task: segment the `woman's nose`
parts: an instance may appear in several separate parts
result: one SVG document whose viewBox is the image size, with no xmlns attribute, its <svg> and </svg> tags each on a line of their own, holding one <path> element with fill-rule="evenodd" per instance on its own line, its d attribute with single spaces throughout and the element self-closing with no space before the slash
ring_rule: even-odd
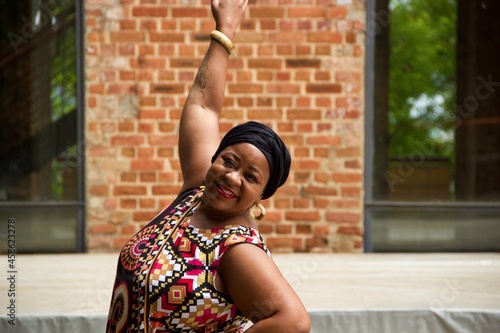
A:
<svg viewBox="0 0 500 333">
<path fill-rule="evenodd" d="M 235 170 L 226 173 L 226 177 L 229 183 L 233 185 L 240 185 L 241 181 L 239 172 Z"/>
</svg>

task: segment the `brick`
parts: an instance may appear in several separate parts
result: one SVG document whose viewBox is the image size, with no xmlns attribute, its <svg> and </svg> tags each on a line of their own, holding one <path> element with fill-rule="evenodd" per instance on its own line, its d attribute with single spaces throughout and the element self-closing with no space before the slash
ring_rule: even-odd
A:
<svg viewBox="0 0 500 333">
<path fill-rule="evenodd" d="M 165 119 L 166 115 L 166 113 L 164 110 L 160 110 L 152 109 L 154 110 L 148 109 L 142 109 L 140 110 L 139 111 L 139 119 L 143 120 L 146 119 Z"/>
<path fill-rule="evenodd" d="M 288 10 L 288 17 L 293 18 L 321 18 L 325 16 L 325 8 L 322 6 L 318 6 L 316 7 L 289 7 Z"/>
<path fill-rule="evenodd" d="M 296 33 L 296 32 L 278 32 L 270 34 L 269 38 L 269 42 L 274 43 L 281 43 L 300 44 L 306 42 L 308 37 L 305 35 Z"/>
<path fill-rule="evenodd" d="M 112 157 L 116 156 L 117 152 L 115 147 L 99 146 L 89 146 L 91 147 L 87 148 L 87 152 L 88 156 L 93 157 Z"/>
<path fill-rule="evenodd" d="M 330 72 L 326 72 L 327 71 L 323 72 L 316 72 L 315 75 L 315 80 L 318 81 L 330 81 Z"/>
<path fill-rule="evenodd" d="M 156 176 L 156 172 L 141 172 L 140 175 L 140 181 L 143 182 L 156 182 L 157 178 Z"/>
<path fill-rule="evenodd" d="M 296 232 L 296 234 L 300 235 L 301 234 L 305 235 L 309 235 L 312 233 L 312 229 L 311 225 L 305 224 L 298 224 L 295 226 Z"/>
<path fill-rule="evenodd" d="M 168 12 L 166 7 L 150 6 L 141 6 L 139 7 L 133 7 L 132 10 L 132 16 L 135 17 L 166 17 Z"/>
<path fill-rule="evenodd" d="M 272 107 L 274 99 L 267 97 L 258 97 L 257 102 L 257 106 L 262 107 Z M 272 111 L 270 112 L 279 111 L 277 112 L 280 116 L 282 114 L 281 110 L 275 110 L 273 109 L 268 111 Z"/>
<path fill-rule="evenodd" d="M 121 199 L 120 202 L 120 206 L 121 208 L 130 209 L 135 209 L 137 206 L 136 199 Z"/>
<path fill-rule="evenodd" d="M 320 236 L 322 237 L 307 238 L 306 241 L 306 250 L 310 251 L 311 252 L 328 252 L 328 241 L 325 236 Z"/>
<path fill-rule="evenodd" d="M 142 208 L 156 208 L 156 201 L 153 199 L 139 199 L 139 207 Z"/>
<path fill-rule="evenodd" d="M 326 145 L 333 146 L 338 145 L 342 142 L 342 138 L 338 136 L 312 136 L 307 138 L 307 143 L 313 145 Z"/>
<path fill-rule="evenodd" d="M 157 145 L 161 145 L 176 146 L 178 143 L 178 138 L 177 134 L 172 134 L 174 135 L 149 135 L 148 138 L 148 143 L 153 146 Z"/>
<path fill-rule="evenodd" d="M 139 100 L 139 105 L 142 106 L 156 106 L 156 97 L 152 96 L 141 96 Z"/>
<path fill-rule="evenodd" d="M 345 183 L 361 182 L 362 178 L 362 175 L 358 173 L 334 173 L 332 176 L 333 178 L 336 182 Z"/>
<path fill-rule="evenodd" d="M 99 196 L 107 196 L 109 193 L 109 186 L 107 185 L 94 185 L 89 188 L 89 193 L 90 195 Z"/>
<path fill-rule="evenodd" d="M 152 84 L 151 83 L 150 88 L 151 93 L 157 93 L 180 94 L 184 92 L 184 85 L 180 84 Z"/>
<path fill-rule="evenodd" d="M 362 167 L 361 163 L 357 160 L 348 160 L 344 162 L 344 167 L 348 169 L 361 169 Z"/>
<path fill-rule="evenodd" d="M 234 84 L 228 83 L 228 90 L 229 92 L 234 94 L 243 93 L 262 93 L 263 91 L 263 86 L 260 84 Z"/>
<path fill-rule="evenodd" d="M 113 224 L 118 225 L 125 223 L 129 220 L 130 217 L 128 213 L 126 212 L 117 210 L 110 213 L 109 218 L 109 222 Z"/>
<path fill-rule="evenodd" d="M 138 130 L 139 132 L 150 133 L 154 131 L 155 125 L 154 123 L 139 123 L 139 127 Z"/>
<path fill-rule="evenodd" d="M 158 213 L 157 211 L 148 211 L 143 210 L 139 211 L 133 212 L 132 216 L 132 220 L 135 222 L 138 222 L 142 223 L 151 221 Z"/>
<path fill-rule="evenodd" d="M 161 195 L 176 194 L 180 192 L 181 186 L 179 185 L 173 186 L 160 185 L 156 186 L 153 186 L 152 190 L 154 195 Z"/>
<path fill-rule="evenodd" d="M 361 156 L 360 146 L 356 146 L 355 147 L 337 148 L 335 150 L 335 155 L 338 157 L 356 157 Z"/>
<path fill-rule="evenodd" d="M 117 185 L 114 187 L 113 194 L 116 195 L 143 195 L 147 194 L 147 190 L 146 186 L 142 186 L 138 185 L 137 186 L 127 185 Z"/>
<path fill-rule="evenodd" d="M 316 195 L 327 196 L 336 196 L 338 195 L 338 191 L 334 188 L 329 186 L 316 186 L 310 185 L 305 188 L 304 191 L 306 194 L 316 196 Z"/>
<path fill-rule="evenodd" d="M 204 6 L 203 8 L 197 7 L 199 8 L 193 7 L 180 7 L 178 8 L 172 8 L 172 17 L 176 18 L 205 18 L 208 16 L 208 12 L 206 8 Z"/>
<path fill-rule="evenodd" d="M 166 43 L 179 43 L 184 42 L 184 35 L 179 33 L 163 32 L 152 32 L 154 31 L 150 32 L 149 37 L 151 42 Z"/>
<path fill-rule="evenodd" d="M 111 42 L 114 43 L 136 43 L 144 41 L 145 37 L 144 38 L 144 33 L 135 31 L 118 31 L 114 32 L 110 32 L 110 36 L 109 37 Z"/>
<path fill-rule="evenodd" d="M 291 221 L 314 222 L 319 221 L 320 219 L 320 215 L 318 211 L 288 211 L 286 212 L 285 213 L 285 219 Z"/>
<path fill-rule="evenodd" d="M 299 31 L 302 30 L 311 30 L 313 26 L 312 22 L 309 20 L 299 20 L 297 24 L 297 28 Z"/>
<path fill-rule="evenodd" d="M 93 84 L 89 86 L 89 92 L 92 94 L 104 94 L 105 92 L 105 85 L 103 84 Z"/>
<path fill-rule="evenodd" d="M 131 19 L 122 19 L 124 20 L 120 20 L 119 24 L 120 26 L 120 30 L 136 30 L 136 21 Z"/>
<path fill-rule="evenodd" d="M 162 170 L 164 167 L 163 162 L 164 164 L 163 160 L 152 160 L 141 159 L 137 160 L 132 160 L 131 163 L 131 170 Z"/>
<path fill-rule="evenodd" d="M 347 197 L 360 198 L 361 196 L 361 188 L 359 187 L 343 187 L 342 186 L 341 191 L 343 197 Z"/>
<path fill-rule="evenodd" d="M 277 119 L 281 119 L 282 117 L 282 112 L 279 110 L 271 109 L 269 110 L 249 110 L 248 113 L 248 117 L 251 119 L 266 120 Z"/>
<path fill-rule="evenodd" d="M 137 178 L 137 176 L 136 172 L 122 172 L 120 176 L 120 181 L 123 182 L 136 182 Z"/>
<path fill-rule="evenodd" d="M 134 83 L 118 83 L 116 84 L 109 84 L 106 90 L 106 93 L 110 95 L 112 94 L 119 95 L 134 94 L 137 90 L 137 85 Z"/>
<path fill-rule="evenodd" d="M 248 8 L 250 15 L 250 17 L 255 18 L 283 18 L 285 15 L 285 9 L 281 7 L 264 7 L 266 6 L 253 7 L 253 6 Z"/>
<path fill-rule="evenodd" d="M 314 151 L 314 157 L 319 158 L 326 158 L 330 157 L 330 149 L 328 148 L 315 148 Z"/>
<path fill-rule="evenodd" d="M 324 84 L 309 83 L 306 87 L 306 92 L 309 93 L 340 93 L 342 90 L 342 86 L 339 84 Z"/>
<path fill-rule="evenodd" d="M 287 59 L 286 62 L 286 67 L 289 68 L 319 68 L 322 62 L 318 59 Z"/>
<path fill-rule="evenodd" d="M 321 111 L 317 110 L 291 110 L 287 111 L 286 116 L 288 120 L 316 120 L 321 119 Z"/>
<path fill-rule="evenodd" d="M 342 34 L 338 32 L 309 32 L 307 35 L 307 42 L 312 43 L 321 43 L 340 44 L 342 41 Z"/>
<path fill-rule="evenodd" d="M 135 148 L 129 147 L 125 148 L 123 148 L 121 152 L 122 156 L 127 157 L 135 157 Z"/>
<path fill-rule="evenodd" d="M 293 207 L 296 208 L 309 208 L 309 199 L 303 198 L 297 198 L 293 200 Z"/>
<path fill-rule="evenodd" d="M 126 145 L 139 145 L 144 143 L 146 139 L 142 136 L 138 135 L 117 135 L 111 137 L 110 140 L 111 145 L 115 146 Z"/>
<path fill-rule="evenodd" d="M 348 200 L 348 198 L 343 199 L 345 200 L 333 200 L 332 203 L 333 207 L 338 208 L 342 208 L 349 209 L 358 208 L 361 206 L 359 200 Z"/>
<path fill-rule="evenodd" d="M 291 234 L 292 232 L 292 227 L 293 226 L 289 225 L 278 224 L 276 227 L 276 233 L 279 234 Z"/>
<path fill-rule="evenodd" d="M 276 30 L 277 28 L 277 22 L 274 20 L 270 20 L 262 19 L 260 22 L 260 29 L 263 30 Z"/>
<path fill-rule="evenodd" d="M 294 157 L 309 157 L 310 155 L 310 149 L 306 147 L 295 147 L 294 152 Z"/>
<path fill-rule="evenodd" d="M 124 236 L 119 236 L 121 237 L 116 237 L 113 239 L 112 246 L 113 249 L 118 250 L 122 249 L 126 243 L 130 240 L 130 237 L 128 236 L 122 237 Z"/>
<path fill-rule="evenodd" d="M 119 79 L 122 80 L 126 81 L 127 80 L 136 80 L 136 73 L 133 71 L 120 71 L 119 74 Z"/>
<path fill-rule="evenodd" d="M 268 234 L 272 234 L 274 231 L 274 226 L 271 224 L 267 224 L 260 222 L 259 225 L 259 232 L 264 235 Z"/>
<path fill-rule="evenodd" d="M 342 19 L 346 18 L 348 11 L 347 7 L 339 7 L 336 6 L 332 7 L 328 7 L 327 10 L 327 18 L 332 19 Z"/>
<path fill-rule="evenodd" d="M 282 61 L 279 59 L 249 59 L 248 64 L 249 68 L 256 68 L 275 69 L 280 69 L 282 66 Z"/>
<path fill-rule="evenodd" d="M 303 247 L 303 243 L 302 239 L 298 237 L 293 237 L 285 236 L 283 237 L 268 237 L 266 238 L 266 242 L 270 249 L 284 248 L 295 249 L 300 249 Z"/>
<path fill-rule="evenodd" d="M 160 122 L 158 125 L 158 130 L 161 132 L 173 132 L 176 128 L 176 127 L 173 123 L 169 122 Z"/>
<path fill-rule="evenodd" d="M 337 229 L 337 233 L 340 234 L 352 235 L 356 235 L 360 236 L 363 235 L 363 231 L 360 227 L 352 226 L 342 226 Z"/>
<path fill-rule="evenodd" d="M 341 212 L 327 212 L 326 215 L 326 220 L 330 222 L 341 223 L 360 223 L 361 221 L 361 214 L 357 213 Z"/>
<path fill-rule="evenodd" d="M 289 55 L 288 56 L 293 54 L 293 47 L 290 45 L 278 45 L 276 48 L 277 55 L 285 56 Z"/>
<path fill-rule="evenodd" d="M 269 84 L 267 88 L 267 92 L 269 93 L 286 94 L 299 94 L 301 90 L 301 89 L 300 85 L 296 84 L 288 83 L 289 84 L 281 83 L 279 84 Z"/>
<path fill-rule="evenodd" d="M 117 232 L 117 228 L 115 225 L 109 224 L 100 224 L 96 225 L 90 225 L 88 229 L 89 233 L 102 234 L 114 234 Z"/>
</svg>

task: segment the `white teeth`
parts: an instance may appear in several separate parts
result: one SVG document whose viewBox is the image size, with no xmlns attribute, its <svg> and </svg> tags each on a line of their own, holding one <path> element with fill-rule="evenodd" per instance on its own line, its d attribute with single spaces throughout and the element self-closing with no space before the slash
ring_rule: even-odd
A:
<svg viewBox="0 0 500 333">
<path fill-rule="evenodd" d="M 234 196 L 235 195 L 231 192 L 227 190 L 223 189 L 223 192 L 228 195 L 230 196 Z"/>
<path fill-rule="evenodd" d="M 228 196 L 235 197 L 235 194 L 232 192 L 222 187 L 220 187 L 223 193 L 227 194 Z"/>
</svg>

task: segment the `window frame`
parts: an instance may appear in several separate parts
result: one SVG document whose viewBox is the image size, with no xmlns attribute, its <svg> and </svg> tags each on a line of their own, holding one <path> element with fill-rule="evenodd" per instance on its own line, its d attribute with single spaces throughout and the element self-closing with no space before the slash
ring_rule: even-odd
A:
<svg viewBox="0 0 500 333">
<path fill-rule="evenodd" d="M 364 198 L 364 251 L 369 253 L 374 252 L 373 245 L 373 233 L 372 229 L 373 221 L 373 211 L 378 208 L 414 208 L 434 210 L 441 210 L 445 209 L 454 210 L 460 209 L 470 212 L 483 212 L 496 211 L 500 217 L 500 202 L 483 202 L 479 201 L 471 202 L 447 202 L 419 201 L 415 202 L 382 200 L 374 200 L 373 191 L 374 180 L 373 178 L 375 154 L 374 133 L 375 93 L 375 79 L 376 75 L 375 62 L 375 38 L 381 21 L 376 10 L 376 5 L 378 0 L 367 0 L 366 5 L 366 31 L 365 84 L 365 151 L 364 184 L 365 193 Z"/>
</svg>

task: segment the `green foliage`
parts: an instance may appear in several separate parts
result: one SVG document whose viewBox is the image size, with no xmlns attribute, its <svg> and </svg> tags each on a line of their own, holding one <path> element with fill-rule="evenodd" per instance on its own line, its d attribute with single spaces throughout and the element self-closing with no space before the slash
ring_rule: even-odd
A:
<svg viewBox="0 0 500 333">
<path fill-rule="evenodd" d="M 55 55 L 51 64 L 50 75 L 51 97 L 51 121 L 55 122 L 64 115 L 68 114 L 76 111 L 77 94 L 76 41 L 75 10 L 74 5 L 74 1 L 69 1 L 57 7 L 54 11 L 54 16 L 57 23 L 54 28 L 56 38 L 51 39 L 50 46 Z M 73 145 L 53 159 L 51 164 L 53 173 L 52 178 L 52 194 L 55 199 L 59 200 L 63 200 L 63 176 L 65 172 L 70 172 L 79 165 L 75 163 L 72 163 L 71 156 L 77 156 L 77 145 Z"/>
<path fill-rule="evenodd" d="M 455 76 L 455 65 L 457 5 L 455 0 L 394 0 L 390 2 L 391 12 L 390 41 L 390 93 L 389 98 L 390 156 L 408 156 L 415 152 L 416 142 L 432 143 L 432 155 L 453 157 L 454 136 Z"/>
</svg>

